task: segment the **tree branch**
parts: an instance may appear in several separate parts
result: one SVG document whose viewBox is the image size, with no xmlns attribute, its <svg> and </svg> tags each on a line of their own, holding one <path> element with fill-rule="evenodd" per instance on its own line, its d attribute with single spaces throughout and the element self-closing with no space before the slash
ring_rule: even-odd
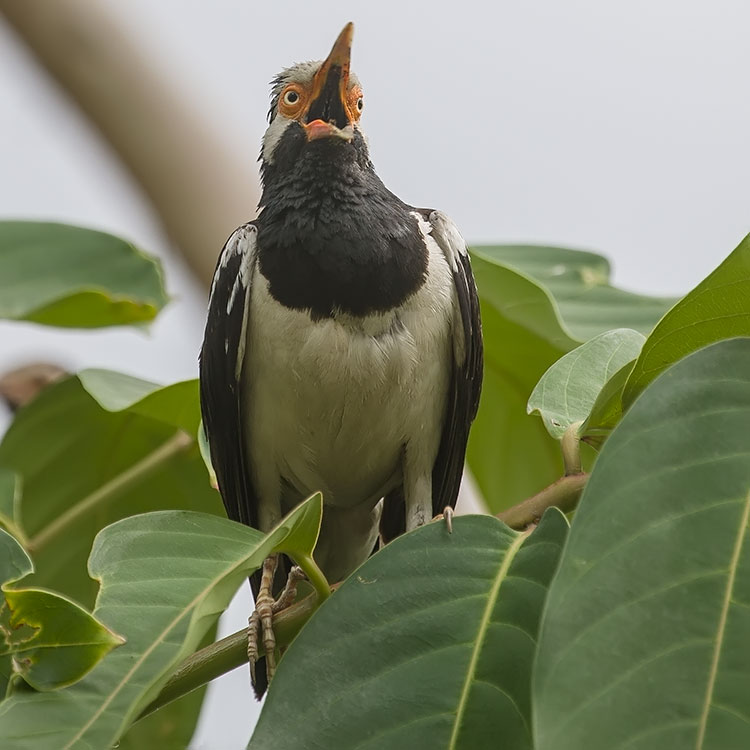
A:
<svg viewBox="0 0 750 750">
<path fill-rule="evenodd" d="M 194 653 L 181 664 L 152 703 L 143 710 L 137 719 L 143 718 L 169 703 L 204 685 L 214 679 L 247 662 L 247 629 L 245 628 L 214 643 Z M 276 614 L 273 620 L 277 646 L 282 648 L 288 646 L 320 604 L 320 599 L 317 593 L 312 593 L 305 598 Z"/>
<path fill-rule="evenodd" d="M 496 517 L 514 529 L 524 529 L 530 524 L 538 522 L 546 509 L 550 507 L 557 507 L 564 512 L 569 512 L 575 508 L 588 479 L 589 474 L 579 473 L 562 477 L 535 495 L 497 514 Z"/>
</svg>

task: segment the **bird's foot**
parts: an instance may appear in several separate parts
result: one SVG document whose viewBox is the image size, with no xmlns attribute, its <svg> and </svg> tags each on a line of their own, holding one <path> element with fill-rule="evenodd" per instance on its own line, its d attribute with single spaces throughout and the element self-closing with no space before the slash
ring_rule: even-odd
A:
<svg viewBox="0 0 750 750">
<path fill-rule="evenodd" d="M 297 594 L 297 584 L 301 581 L 306 579 L 306 576 L 300 567 L 295 565 L 291 568 L 284 588 L 279 596 L 273 604 L 273 615 L 285 609 L 295 602 Z"/>
<path fill-rule="evenodd" d="M 264 560 L 261 577 L 261 582 L 255 602 L 255 609 L 248 621 L 248 639 L 247 650 L 252 680 L 255 684 L 255 666 L 260 656 L 258 647 L 259 641 L 259 636 L 261 636 L 266 659 L 266 668 L 267 676 L 269 683 L 274 673 L 276 666 L 275 652 L 276 642 L 273 627 L 273 614 L 274 600 L 271 593 L 274 576 L 278 561 L 278 554 L 273 554 Z"/>
<path fill-rule="evenodd" d="M 248 621 L 248 655 L 252 679 L 255 683 L 255 665 L 260 657 L 259 648 L 259 635 L 261 635 L 266 658 L 266 670 L 269 683 L 276 669 L 275 649 L 277 645 L 273 628 L 273 616 L 291 605 L 295 600 L 297 593 L 297 586 L 299 582 L 306 579 L 306 575 L 299 566 L 293 566 L 289 574 L 284 588 L 278 598 L 274 600 L 271 594 L 271 588 L 277 564 L 277 555 L 272 555 L 264 561 L 261 584 L 256 601 L 255 609 Z"/>
<path fill-rule="evenodd" d="M 453 518 L 455 514 L 454 509 L 450 506 L 446 506 L 441 514 L 436 515 L 432 520 L 435 521 L 444 520 L 446 525 L 447 530 L 449 534 L 452 534 L 453 528 Z"/>
</svg>

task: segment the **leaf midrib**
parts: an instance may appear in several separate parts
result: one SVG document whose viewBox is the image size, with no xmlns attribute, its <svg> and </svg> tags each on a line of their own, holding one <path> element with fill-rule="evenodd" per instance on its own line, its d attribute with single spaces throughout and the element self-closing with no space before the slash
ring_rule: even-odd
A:
<svg viewBox="0 0 750 750">
<path fill-rule="evenodd" d="M 447 750 L 455 750 L 468 700 L 479 658 L 484 643 L 498 595 L 502 584 L 518 551 L 531 531 L 517 535 L 506 551 L 501 565 L 493 582 L 482 617 L 481 617 L 465 680 L 460 693 L 458 706 L 451 736 Z"/>
<path fill-rule="evenodd" d="M 170 438 L 95 489 L 83 498 L 73 504 L 31 538 L 28 542 L 28 549 L 35 553 L 61 534 L 71 525 L 88 512 L 140 482 L 152 472 L 158 470 L 161 466 L 192 445 L 192 438 L 182 430 L 177 430 Z"/>
<path fill-rule="evenodd" d="M 169 634 L 186 616 L 190 615 L 203 598 L 222 580 L 246 563 L 248 559 L 256 554 L 268 537 L 266 537 L 254 546 L 253 550 L 244 555 L 242 559 L 223 569 L 221 573 L 213 578 L 182 610 L 177 616 L 173 618 L 144 651 L 110 693 L 105 698 L 90 718 L 68 742 L 62 750 L 70 750 L 96 722 L 154 650 L 163 643 Z"/>
<path fill-rule="evenodd" d="M 702 712 L 699 722 L 696 743 L 696 750 L 703 750 L 708 718 L 713 700 L 713 695 L 718 673 L 718 669 L 731 600 L 745 535 L 750 517 L 750 491 L 746 498 L 728 571 L 728 575 L 722 608 L 717 628 L 714 647 Z"/>
</svg>

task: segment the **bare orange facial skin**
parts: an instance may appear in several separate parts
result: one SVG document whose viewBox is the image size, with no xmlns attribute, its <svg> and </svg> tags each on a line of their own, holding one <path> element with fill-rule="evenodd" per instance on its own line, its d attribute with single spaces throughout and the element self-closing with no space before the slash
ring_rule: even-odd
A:
<svg viewBox="0 0 750 750">
<path fill-rule="evenodd" d="M 358 122 L 361 116 L 362 109 L 363 95 L 361 87 L 359 85 L 355 85 L 350 88 L 345 105 L 346 112 L 349 118 L 350 122 Z"/>
<path fill-rule="evenodd" d="M 295 83 L 291 83 L 284 88 L 280 95 L 279 102 L 279 112 L 284 116 L 290 119 L 299 119 L 306 111 L 310 103 L 310 92 L 305 90 L 301 85 Z"/>
<path fill-rule="evenodd" d="M 279 112 L 284 116 L 290 119 L 302 120 L 306 114 L 313 99 L 312 92 L 312 87 L 305 88 L 298 83 L 291 83 L 282 90 L 279 99 Z M 344 107 L 350 122 L 358 122 L 361 116 L 361 101 L 363 97 L 361 86 L 355 84 L 349 90 L 344 103 Z"/>
</svg>

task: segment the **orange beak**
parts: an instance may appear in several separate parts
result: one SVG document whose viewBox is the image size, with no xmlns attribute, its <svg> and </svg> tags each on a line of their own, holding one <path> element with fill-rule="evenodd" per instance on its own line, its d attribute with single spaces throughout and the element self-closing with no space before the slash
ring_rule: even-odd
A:
<svg viewBox="0 0 750 750">
<path fill-rule="evenodd" d="M 309 140 L 332 136 L 342 137 L 348 140 L 352 136 L 347 132 L 342 134 L 342 130 L 354 120 L 348 100 L 351 48 L 354 26 L 350 21 L 343 29 L 336 40 L 329 55 L 322 64 L 313 81 L 312 98 L 306 118 L 307 122 L 304 126 Z"/>
</svg>

